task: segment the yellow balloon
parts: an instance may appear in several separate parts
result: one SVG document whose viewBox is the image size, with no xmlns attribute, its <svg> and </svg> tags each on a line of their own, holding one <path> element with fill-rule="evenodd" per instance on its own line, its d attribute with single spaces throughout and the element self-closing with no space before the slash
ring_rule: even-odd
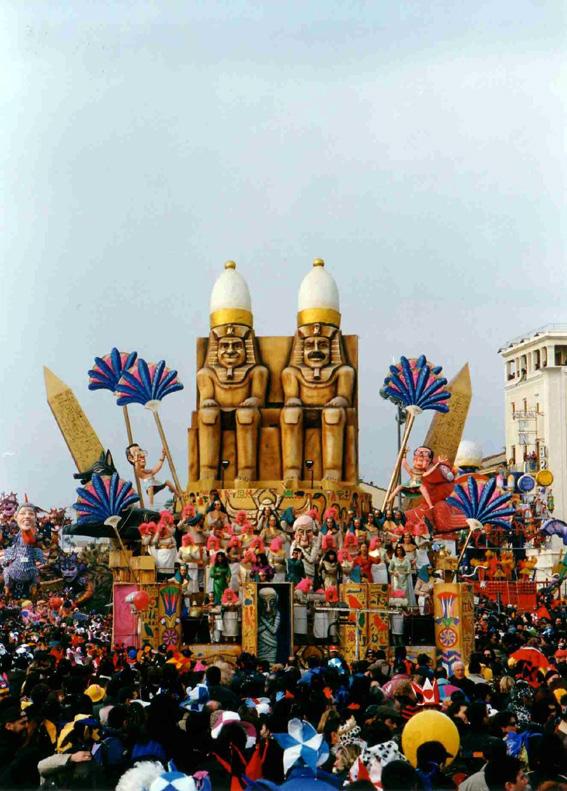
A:
<svg viewBox="0 0 567 791">
<path fill-rule="evenodd" d="M 429 709 L 413 715 L 406 724 L 402 732 L 402 748 L 405 756 L 413 766 L 417 766 L 417 748 L 428 741 L 437 741 L 441 743 L 452 757 L 447 758 L 446 765 L 452 763 L 458 752 L 460 745 L 460 739 L 457 727 L 449 717 L 437 710 Z"/>
</svg>

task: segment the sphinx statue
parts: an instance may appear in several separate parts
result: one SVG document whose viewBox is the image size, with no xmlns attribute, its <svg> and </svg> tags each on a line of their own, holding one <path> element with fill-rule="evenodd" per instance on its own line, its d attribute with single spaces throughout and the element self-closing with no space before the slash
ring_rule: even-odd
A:
<svg viewBox="0 0 567 791">
<path fill-rule="evenodd" d="M 205 365 L 197 372 L 199 448 L 199 476 L 201 480 L 218 478 L 221 459 L 221 436 L 224 420 L 234 420 L 236 437 L 237 480 L 251 481 L 257 478 L 258 437 L 260 422 L 260 408 L 265 405 L 269 371 L 259 361 L 248 287 L 236 269 L 234 262 L 230 261 L 225 264 L 225 270 L 213 287 L 210 309 L 210 330 Z"/>
<path fill-rule="evenodd" d="M 321 429 L 322 480 L 342 481 L 345 446 L 346 409 L 353 406 L 355 371 L 346 358 L 340 328 L 339 296 L 335 281 L 324 268 L 324 261 L 315 258 L 312 269 L 301 285 L 297 318 L 298 329 L 295 335 L 288 364 L 282 373 L 284 403 L 280 418 L 284 480 L 296 480 L 302 477 L 304 449 L 304 424 L 311 413 L 319 413 Z"/>
</svg>

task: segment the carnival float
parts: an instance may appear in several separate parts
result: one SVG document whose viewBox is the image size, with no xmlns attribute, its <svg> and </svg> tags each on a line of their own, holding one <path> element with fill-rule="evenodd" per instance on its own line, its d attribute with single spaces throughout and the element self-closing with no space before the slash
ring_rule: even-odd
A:
<svg viewBox="0 0 567 791">
<path fill-rule="evenodd" d="M 125 448 L 104 449 L 74 393 L 52 372 L 45 368 L 46 398 L 76 465 L 77 492 L 74 521 L 60 526 L 67 535 L 109 539 L 108 566 L 112 570 L 113 642 L 136 647 L 165 645 L 174 653 L 189 645 L 194 654 L 231 659 L 244 649 L 271 663 L 284 661 L 298 649 L 305 655 L 335 647 L 347 661 L 363 657 L 367 651 L 406 645 L 409 652 L 437 654 L 449 671 L 456 660 L 467 660 L 474 643 L 474 597 L 493 596 L 505 605 L 502 591 L 523 588 L 532 607 L 552 608 L 566 563 L 536 601 L 534 546 L 552 532 L 567 542 L 567 526 L 543 508 L 527 525 L 532 501 L 497 471 L 485 471 L 476 445 L 461 441 L 472 394 L 467 365 L 450 382 L 425 355 L 403 357 L 388 369 L 380 395 L 390 401 L 404 430 L 382 506 L 376 509 L 359 479 L 358 337 L 342 333 L 338 286 L 322 260 L 316 259 L 299 288 L 296 330 L 294 336 L 256 336 L 249 288 L 232 260 L 226 263 L 211 292 L 208 337 L 196 338 L 196 402 L 187 430 L 187 471 L 178 474 L 160 415 L 170 396 L 179 398 L 183 387 L 174 368 L 116 348 L 96 359 L 88 372 L 88 388 L 110 393 L 124 418 Z M 18 537 L 4 553 L 4 586 L 9 593 L 35 597 L 43 583 L 54 597 L 58 589 L 44 576 L 45 556 L 28 533 L 37 529 L 37 512 L 25 507 L 17 513 Z M 95 592 L 98 574 L 75 555 L 69 562 L 58 547 L 51 554 L 52 578 L 65 580 L 65 566 L 70 564 L 83 585 L 61 586 L 61 595 L 81 604 Z M 153 417 L 159 454 L 145 452 L 135 440 L 130 412 L 143 409 Z M 413 426 L 433 414 L 424 444 L 408 453 Z M 129 474 L 121 478 L 114 461 L 124 453 Z M 550 485 L 549 475 L 535 483 L 538 492 Z M 162 491 L 170 500 L 168 507 L 155 505 Z"/>
</svg>

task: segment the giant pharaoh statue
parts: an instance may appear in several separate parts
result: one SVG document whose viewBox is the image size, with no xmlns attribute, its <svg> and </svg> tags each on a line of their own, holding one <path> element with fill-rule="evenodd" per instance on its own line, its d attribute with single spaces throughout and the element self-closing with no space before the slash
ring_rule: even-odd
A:
<svg viewBox="0 0 567 791">
<path fill-rule="evenodd" d="M 321 260 L 317 258 L 300 287 L 296 335 L 292 337 L 255 337 L 250 296 L 246 282 L 230 261 L 212 288 L 209 337 L 197 340 L 197 380 L 198 400 L 189 431 L 189 490 L 202 491 L 220 483 L 225 488 L 275 486 L 284 482 L 297 490 L 298 481 L 318 487 L 356 486 L 358 478 L 356 367 L 357 363 L 357 337 L 341 335 L 338 288 Z"/>
</svg>

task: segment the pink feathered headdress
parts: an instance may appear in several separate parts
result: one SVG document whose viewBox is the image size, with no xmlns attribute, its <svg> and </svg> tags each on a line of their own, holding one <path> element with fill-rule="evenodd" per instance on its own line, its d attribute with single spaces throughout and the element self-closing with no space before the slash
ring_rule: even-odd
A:
<svg viewBox="0 0 567 791">
<path fill-rule="evenodd" d="M 337 509 L 335 507 L 331 507 L 326 510 L 326 511 L 324 515 L 325 520 L 328 518 L 332 518 L 333 520 L 337 521 L 339 516 Z"/>
<path fill-rule="evenodd" d="M 281 536 L 277 536 L 271 541 L 270 546 L 270 550 L 274 552 L 277 552 L 281 550 L 284 542 L 282 537 Z"/>
<path fill-rule="evenodd" d="M 168 523 L 167 521 L 160 519 L 155 532 L 159 538 L 168 537 L 173 535 L 175 529 L 173 523 Z"/>
<path fill-rule="evenodd" d="M 260 552 L 264 552 L 265 548 L 263 540 L 260 536 L 254 536 L 250 542 L 250 547 L 256 551 Z"/>
<path fill-rule="evenodd" d="M 207 549 L 210 550 L 218 551 L 220 548 L 220 543 L 219 539 L 215 536 L 211 534 L 208 538 L 207 543 Z"/>
<path fill-rule="evenodd" d="M 248 549 L 244 554 L 243 558 L 241 562 L 243 563 L 250 564 L 255 564 L 256 562 L 256 556 L 254 552 L 255 551 Z"/>
<path fill-rule="evenodd" d="M 338 602 L 338 592 L 336 586 L 329 586 L 325 591 L 325 598 L 328 603 L 334 603 Z"/>
<path fill-rule="evenodd" d="M 323 550 L 336 549 L 335 540 L 333 534 L 328 533 L 322 537 L 322 546 Z"/>
<path fill-rule="evenodd" d="M 372 551 L 376 548 L 378 540 L 379 540 L 378 537 L 375 536 L 371 539 L 369 548 L 371 552 Z"/>
<path fill-rule="evenodd" d="M 249 521 L 245 521 L 242 526 L 242 532 L 249 535 L 253 534 L 254 530 L 253 526 Z"/>
<path fill-rule="evenodd" d="M 153 521 L 148 522 L 144 522 L 139 525 L 138 530 L 141 536 L 153 535 L 156 531 L 158 525 Z"/>
<path fill-rule="evenodd" d="M 246 511 L 242 510 L 238 511 L 235 517 L 235 522 L 240 526 L 244 525 L 247 520 L 247 515 Z"/>
<path fill-rule="evenodd" d="M 230 588 L 226 588 L 222 595 L 221 600 L 221 604 L 225 605 L 225 606 L 229 605 L 233 605 L 239 601 L 238 595 L 236 593 L 233 589 L 229 587 Z"/>
<path fill-rule="evenodd" d="M 314 508 L 312 508 L 306 513 L 314 520 L 318 520 L 319 516 L 318 509 Z"/>
<path fill-rule="evenodd" d="M 350 557 L 346 549 L 343 549 L 339 550 L 338 555 L 339 562 L 342 562 Z"/>
<path fill-rule="evenodd" d="M 312 588 L 312 584 L 313 584 L 311 579 L 305 576 L 300 582 L 296 584 L 295 588 L 305 594 L 307 594 Z"/>
<path fill-rule="evenodd" d="M 232 536 L 229 542 L 228 543 L 228 547 L 231 548 L 239 548 L 241 547 L 241 543 L 240 539 L 236 536 Z"/>
<path fill-rule="evenodd" d="M 194 544 L 194 540 L 192 536 L 191 535 L 186 533 L 182 537 L 182 546 L 184 547 L 191 546 Z"/>
<path fill-rule="evenodd" d="M 174 517 L 173 516 L 170 512 L 166 510 L 162 510 L 161 512 L 160 510 L 160 523 L 163 523 L 167 525 L 173 525 L 174 521 Z"/>
<path fill-rule="evenodd" d="M 195 507 L 192 503 L 185 505 L 182 510 L 182 518 L 184 519 L 191 518 L 195 516 Z"/>
<path fill-rule="evenodd" d="M 358 543 L 356 535 L 348 531 L 345 535 L 343 545 L 345 548 L 350 546 L 357 547 Z"/>
</svg>

